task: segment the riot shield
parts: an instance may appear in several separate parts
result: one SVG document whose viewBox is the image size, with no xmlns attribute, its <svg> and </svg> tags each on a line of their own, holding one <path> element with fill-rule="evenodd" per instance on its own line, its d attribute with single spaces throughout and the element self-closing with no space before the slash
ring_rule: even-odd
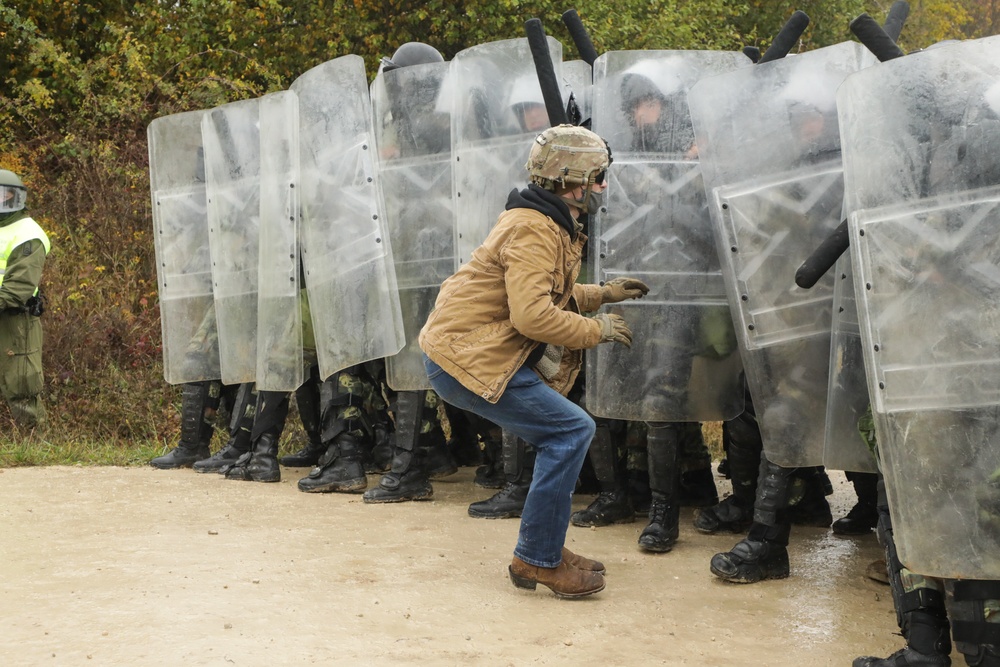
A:
<svg viewBox="0 0 1000 667">
<path fill-rule="evenodd" d="M 350 54 L 324 63 L 302 74 L 290 87 L 299 98 L 301 241 L 303 264 L 321 377 L 325 378 L 351 365 L 396 354 L 403 346 L 403 328 L 390 242 L 385 227 L 372 142 L 372 113 L 363 59 Z"/>
<path fill-rule="evenodd" d="M 992 37 L 912 54 L 849 77 L 837 95 L 844 145 L 845 188 L 863 352 L 899 557 L 912 571 L 944 578 L 995 579 L 1000 568 L 1000 299 L 1000 234 L 1000 43 L 1000 38 Z"/>
<path fill-rule="evenodd" d="M 453 199 L 455 203 L 456 237 L 456 267 L 469 259 L 473 250 L 482 244 L 505 205 L 510 189 L 527 187 L 527 173 L 524 167 L 533 138 L 549 125 L 527 39 L 514 39 L 478 45 L 459 52 L 452 61 L 449 85 L 452 114 L 452 144 L 455 167 L 453 171 Z M 557 77 L 561 74 L 562 46 L 550 37 L 546 39 Z"/>
<path fill-rule="evenodd" d="M 438 110 L 439 97 L 449 70 L 448 63 L 434 63 L 400 68 L 380 73 L 372 84 L 371 95 L 375 121 L 375 144 L 377 148 L 379 177 L 385 207 L 385 221 L 392 247 L 406 344 L 402 351 L 386 359 L 387 383 L 396 391 L 416 391 L 430 389 L 417 339 L 420 330 L 433 307 L 442 282 L 452 274 L 455 266 L 451 152 L 450 115 Z"/>
<path fill-rule="evenodd" d="M 255 381 L 257 352 L 257 315 L 258 255 L 260 209 L 260 167 L 259 98 L 231 103 L 210 110 L 203 118 L 202 131 L 205 150 L 209 236 L 220 354 L 221 378 L 226 385 Z"/>
<path fill-rule="evenodd" d="M 742 367 L 715 245 L 686 98 L 690 87 L 700 78 L 752 64 L 743 54 L 705 51 L 625 51 L 602 54 L 595 62 L 595 102 L 593 130 L 608 141 L 615 158 L 608 172 L 607 202 L 589 224 L 591 279 L 601 283 L 619 277 L 638 277 L 651 288 L 643 299 L 611 305 L 607 310 L 622 315 L 633 329 L 633 347 L 601 346 L 587 351 L 586 405 L 589 412 L 602 417 L 648 421 L 718 421 L 735 417 L 743 410 Z"/>
<path fill-rule="evenodd" d="M 208 249 L 208 225 L 206 208 L 204 156 L 201 129 L 203 110 L 157 118 L 147 127 L 154 236 L 162 338 L 164 378 L 171 385 L 221 378 L 210 260 Z"/>
<path fill-rule="evenodd" d="M 820 416 L 825 415 L 830 352 L 833 276 L 828 276 L 809 291 L 795 286 L 794 275 L 800 263 L 842 220 L 843 181 L 834 92 L 846 76 L 870 62 L 857 43 L 844 43 L 702 80 L 688 95 L 729 303 L 736 321 L 742 357 L 768 460 L 783 466 L 819 465 L 823 463 L 824 429 Z"/>
<path fill-rule="evenodd" d="M 283 91 L 260 98 L 259 116 L 260 126 L 260 247 L 258 273 L 256 386 L 258 390 L 275 391 L 293 391 L 304 382 L 302 315 L 300 301 L 300 283 L 298 229 L 299 208 L 297 183 L 299 146 L 297 97 L 293 92 Z"/>
<path fill-rule="evenodd" d="M 835 280 L 832 317 L 828 393 L 824 441 L 824 465 L 829 469 L 872 473 L 877 472 L 876 461 L 866 442 L 859 436 L 858 421 L 866 412 L 869 400 L 854 291 L 853 272 L 849 256 L 842 256 L 835 266 Z"/>
<path fill-rule="evenodd" d="M 562 63 L 562 75 L 563 97 L 568 102 L 571 94 L 579 111 L 581 123 L 593 118 L 593 71 L 590 65 L 582 60 L 574 60 Z"/>
</svg>

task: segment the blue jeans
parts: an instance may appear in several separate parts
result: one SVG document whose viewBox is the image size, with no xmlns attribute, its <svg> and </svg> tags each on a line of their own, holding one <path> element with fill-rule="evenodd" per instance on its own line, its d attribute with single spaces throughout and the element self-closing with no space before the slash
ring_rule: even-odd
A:
<svg viewBox="0 0 1000 667">
<path fill-rule="evenodd" d="M 545 384 L 531 368 L 522 368 L 515 373 L 497 403 L 490 403 L 466 388 L 425 355 L 423 361 L 433 389 L 446 402 L 484 417 L 533 446 L 537 452 L 533 477 L 522 513 L 518 541 L 513 554 L 530 565 L 550 568 L 559 566 L 571 511 L 572 494 L 596 428 L 594 420 L 581 408 Z"/>
</svg>

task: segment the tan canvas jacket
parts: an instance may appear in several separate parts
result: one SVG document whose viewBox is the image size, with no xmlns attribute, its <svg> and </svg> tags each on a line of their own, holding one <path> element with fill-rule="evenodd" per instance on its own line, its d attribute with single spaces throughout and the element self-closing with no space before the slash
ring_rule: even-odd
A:
<svg viewBox="0 0 1000 667">
<path fill-rule="evenodd" d="M 434 308 L 420 334 L 419 343 L 424 353 L 467 388 L 493 404 L 499 399 L 510 379 L 540 342 L 566 347 L 558 373 L 546 382 L 564 395 L 570 390 L 582 364 L 582 350 L 596 346 L 601 340 L 601 324 L 579 313 L 597 310 L 601 303 L 601 288 L 596 285 L 576 285 L 586 236 L 578 234 L 575 240 L 551 218 L 533 209 L 515 208 L 504 212 L 484 243 L 473 254 L 470 261 L 444 282 Z"/>
</svg>

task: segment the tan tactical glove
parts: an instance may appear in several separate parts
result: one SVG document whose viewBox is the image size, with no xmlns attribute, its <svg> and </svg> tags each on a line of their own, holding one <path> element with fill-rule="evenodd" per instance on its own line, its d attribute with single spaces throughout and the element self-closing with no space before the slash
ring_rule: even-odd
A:
<svg viewBox="0 0 1000 667">
<path fill-rule="evenodd" d="M 615 314 L 599 313 L 594 318 L 601 324 L 602 330 L 601 342 L 616 342 L 621 343 L 630 348 L 632 341 L 632 333 L 625 321 L 621 316 Z"/>
<path fill-rule="evenodd" d="M 629 299 L 641 298 L 648 293 L 649 288 L 645 283 L 640 280 L 632 278 L 617 278 L 608 281 L 603 285 L 601 295 L 603 304 L 616 303 Z"/>
</svg>

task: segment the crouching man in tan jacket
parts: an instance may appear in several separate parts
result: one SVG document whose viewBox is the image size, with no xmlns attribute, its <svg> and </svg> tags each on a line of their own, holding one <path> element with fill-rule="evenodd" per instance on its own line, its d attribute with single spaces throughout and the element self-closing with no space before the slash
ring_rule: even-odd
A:
<svg viewBox="0 0 1000 667">
<path fill-rule="evenodd" d="M 605 585 L 603 564 L 574 554 L 564 547 L 574 487 L 595 430 L 593 418 L 565 397 L 582 366 L 582 350 L 607 342 L 631 343 L 631 332 L 622 317 L 608 313 L 589 318 L 579 313 L 596 311 L 601 305 L 643 296 L 649 289 L 639 280 L 621 279 L 602 285 L 576 285 L 586 238 L 578 218 L 599 208 L 612 155 L 604 139 L 582 127 L 563 125 L 543 131 L 532 143 L 527 166 L 532 183 L 525 189 L 511 191 L 505 210 L 484 243 L 473 254 L 470 261 L 444 282 L 434 308 L 419 338 L 432 388 L 447 402 L 485 417 L 537 449 L 533 480 L 522 512 L 519 536 L 509 574 L 516 587 L 534 589 L 539 582 L 561 597 L 580 597 L 601 591 Z"/>
</svg>

